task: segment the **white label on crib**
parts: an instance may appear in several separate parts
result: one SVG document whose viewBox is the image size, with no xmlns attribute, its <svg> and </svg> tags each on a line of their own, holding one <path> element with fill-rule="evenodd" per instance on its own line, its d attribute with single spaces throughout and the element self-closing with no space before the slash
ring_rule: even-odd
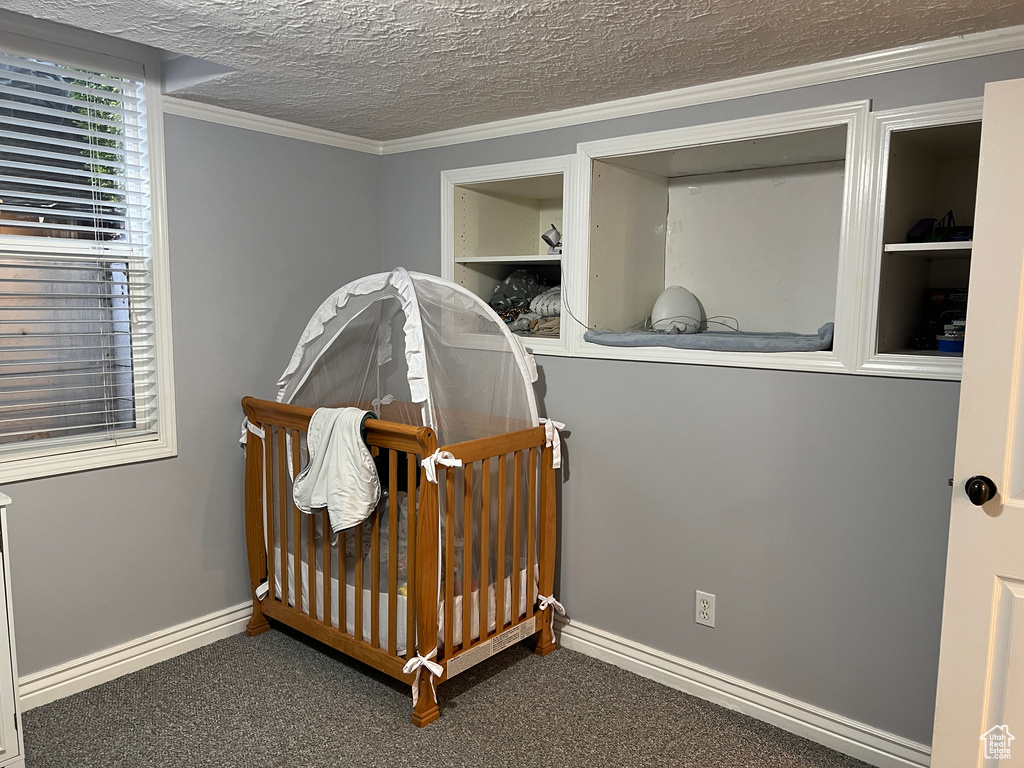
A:
<svg viewBox="0 0 1024 768">
<path fill-rule="evenodd" d="M 529 619 L 473 648 L 450 659 L 447 664 L 447 680 L 516 643 L 535 634 L 538 630 L 537 616 Z"/>
</svg>

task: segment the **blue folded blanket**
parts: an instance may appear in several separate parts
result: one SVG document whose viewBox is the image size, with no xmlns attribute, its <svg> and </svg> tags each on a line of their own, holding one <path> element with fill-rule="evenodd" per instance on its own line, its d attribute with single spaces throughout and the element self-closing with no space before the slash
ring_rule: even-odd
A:
<svg viewBox="0 0 1024 768">
<path fill-rule="evenodd" d="M 619 332 L 589 330 L 583 335 L 586 341 L 609 346 L 657 346 L 690 349 L 749 352 L 781 352 L 830 350 L 833 342 L 834 322 L 829 322 L 822 326 L 816 334 L 801 334 L 786 332 L 751 332 L 709 331 L 693 334 L 671 334 L 654 331 Z"/>
</svg>

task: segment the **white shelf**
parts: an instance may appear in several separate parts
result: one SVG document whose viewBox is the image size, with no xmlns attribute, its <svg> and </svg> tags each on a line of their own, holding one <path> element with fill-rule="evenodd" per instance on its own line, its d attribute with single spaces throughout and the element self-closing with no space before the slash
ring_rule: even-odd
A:
<svg viewBox="0 0 1024 768">
<path fill-rule="evenodd" d="M 454 259 L 455 263 L 465 264 L 480 263 L 506 263 L 515 264 L 526 263 L 549 264 L 558 264 L 561 260 L 561 255 L 535 255 L 487 256 L 475 256 L 459 257 Z"/>
<path fill-rule="evenodd" d="M 895 350 L 886 354 L 890 356 L 913 356 L 918 357 L 949 358 L 962 358 L 962 352 L 958 353 L 942 352 L 937 350 L 923 349 L 908 349 L 903 349 Z"/>
<path fill-rule="evenodd" d="M 950 242 L 901 243 L 889 243 L 884 245 L 884 252 L 906 252 L 910 253 L 915 252 L 927 253 L 957 251 L 971 251 L 973 245 L 972 241 L 952 241 Z"/>
</svg>

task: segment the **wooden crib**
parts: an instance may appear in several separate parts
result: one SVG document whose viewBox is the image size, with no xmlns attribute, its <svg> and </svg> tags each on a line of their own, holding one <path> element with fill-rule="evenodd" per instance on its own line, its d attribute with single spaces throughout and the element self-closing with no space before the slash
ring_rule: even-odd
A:
<svg viewBox="0 0 1024 768">
<path fill-rule="evenodd" d="M 437 484 L 428 481 L 418 465 L 439 448 L 431 428 L 374 419 L 366 421 L 366 443 L 377 460 L 387 498 L 365 522 L 331 538 L 325 510 L 303 515 L 291 500 L 291 480 L 299 471 L 300 451 L 313 409 L 245 397 L 241 402 L 249 423 L 245 467 L 245 526 L 253 610 L 246 632 L 254 636 L 269 629 L 269 617 L 412 686 L 418 675 L 405 671 L 407 663 L 436 649 L 437 676 L 421 668 L 414 696 L 412 723 L 424 727 L 441 714 L 432 688 L 509 645 L 538 633 L 534 651 L 543 656 L 555 649 L 551 607 L 538 609 L 539 596 L 552 596 L 556 537 L 555 478 L 552 447 L 546 446 L 545 428 L 540 426 L 441 447 L 465 464 L 462 469 L 437 466 Z M 472 532 L 457 542 L 457 529 Z M 398 513 L 404 488 L 403 515 Z"/>
</svg>

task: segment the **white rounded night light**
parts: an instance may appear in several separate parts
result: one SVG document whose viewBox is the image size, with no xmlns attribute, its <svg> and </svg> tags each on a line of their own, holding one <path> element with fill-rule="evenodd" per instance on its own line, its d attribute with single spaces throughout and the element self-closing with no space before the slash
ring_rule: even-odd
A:
<svg viewBox="0 0 1024 768">
<path fill-rule="evenodd" d="M 655 302 L 651 316 L 652 326 L 655 330 L 673 333 L 695 333 L 699 331 L 702 319 L 702 310 L 697 298 L 687 289 L 678 285 L 673 285 L 666 288 Z"/>
</svg>

